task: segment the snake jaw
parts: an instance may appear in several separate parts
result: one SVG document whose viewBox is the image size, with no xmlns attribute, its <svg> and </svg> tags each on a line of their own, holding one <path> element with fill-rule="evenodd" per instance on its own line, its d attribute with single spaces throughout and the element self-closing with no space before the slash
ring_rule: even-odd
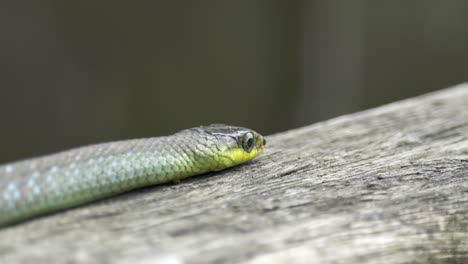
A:
<svg viewBox="0 0 468 264">
<path fill-rule="evenodd" d="M 225 144 L 225 149 L 219 153 L 220 159 L 220 165 L 219 163 L 220 170 L 223 169 L 241 164 L 250 161 L 259 155 L 264 152 L 264 140 L 263 136 L 253 131 L 248 131 L 254 134 L 255 142 L 255 147 L 248 151 L 244 149 L 239 138 L 243 135 L 239 135 L 237 138 L 236 143 L 231 142 L 234 140 L 228 140 L 231 144 Z"/>
</svg>

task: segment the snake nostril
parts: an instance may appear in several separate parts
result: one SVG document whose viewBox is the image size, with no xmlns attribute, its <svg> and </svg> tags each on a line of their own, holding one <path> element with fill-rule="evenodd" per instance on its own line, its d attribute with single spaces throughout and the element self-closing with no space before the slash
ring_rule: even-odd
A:
<svg viewBox="0 0 468 264">
<path fill-rule="evenodd" d="M 263 139 L 263 146 L 267 145 L 266 144 L 266 139 Z"/>
</svg>

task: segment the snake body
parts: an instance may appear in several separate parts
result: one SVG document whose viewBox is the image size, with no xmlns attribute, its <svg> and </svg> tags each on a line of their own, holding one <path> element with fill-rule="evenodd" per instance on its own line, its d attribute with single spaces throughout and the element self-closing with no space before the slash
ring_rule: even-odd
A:
<svg viewBox="0 0 468 264">
<path fill-rule="evenodd" d="M 142 187 L 170 182 L 177 182 L 184 178 L 212 171 L 217 171 L 249 161 L 264 151 L 265 141 L 261 135 L 249 129 L 220 124 L 186 129 L 170 136 L 120 141 L 87 146 L 37 158 L 7 164 L 0 166 L 0 227 L 33 217 L 76 206 Z"/>
</svg>

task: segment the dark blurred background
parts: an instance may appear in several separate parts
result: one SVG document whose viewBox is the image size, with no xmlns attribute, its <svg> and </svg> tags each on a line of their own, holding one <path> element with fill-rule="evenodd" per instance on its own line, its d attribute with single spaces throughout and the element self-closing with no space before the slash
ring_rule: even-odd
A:
<svg viewBox="0 0 468 264">
<path fill-rule="evenodd" d="M 439 89 L 468 80 L 468 1 L 458 1 L 326 1 L 215 1 L 30 1 L 2 0 L 0 7 L 0 163 L 42 154 L 86 144 L 121 139 L 162 135 L 199 124 L 226 123 L 250 127 L 266 135 Z"/>
</svg>

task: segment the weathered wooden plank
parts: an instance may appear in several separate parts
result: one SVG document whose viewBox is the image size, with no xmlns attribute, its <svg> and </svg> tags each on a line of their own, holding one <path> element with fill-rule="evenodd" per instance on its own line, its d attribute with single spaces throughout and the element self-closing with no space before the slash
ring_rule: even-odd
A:
<svg viewBox="0 0 468 264">
<path fill-rule="evenodd" d="M 292 263 L 468 263 L 468 84 L 445 90 L 267 137 L 267 152 L 255 162 L 226 171 L 189 179 L 181 184 L 149 188 L 83 207 L 0 230 L 0 263 L 7 263 L 40 261 L 50 263 L 64 262 L 109 263 Z"/>
</svg>

